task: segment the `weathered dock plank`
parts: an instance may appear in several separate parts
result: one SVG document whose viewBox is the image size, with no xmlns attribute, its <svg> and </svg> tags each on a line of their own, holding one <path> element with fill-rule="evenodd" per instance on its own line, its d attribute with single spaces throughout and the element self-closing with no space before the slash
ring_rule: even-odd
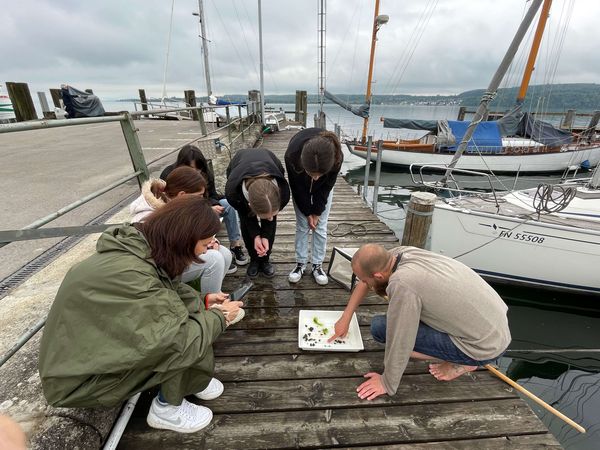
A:
<svg viewBox="0 0 600 450">
<path fill-rule="evenodd" d="M 200 433 L 187 435 L 155 430 L 136 424 L 139 428 L 134 435 L 123 436 L 122 447 L 134 450 L 150 448 L 158 443 L 182 449 L 194 448 L 217 449 L 305 448 L 320 448 L 324 446 L 359 445 L 378 443 L 385 444 L 420 442 L 435 440 L 465 439 L 477 437 L 493 437 L 545 432 L 545 428 L 525 403 L 516 403 L 512 399 L 463 403 L 442 403 L 432 406 L 411 405 L 376 408 L 315 409 L 309 408 L 299 411 L 264 413 L 251 413 L 215 415 L 212 424 Z"/>
<path fill-rule="evenodd" d="M 441 449 L 545 447 L 560 447 L 544 425 L 512 389 L 482 369 L 447 383 L 439 382 L 428 373 L 427 362 L 409 362 L 397 395 L 380 397 L 371 402 L 359 399 L 355 391 L 365 373 L 383 370 L 384 346 L 374 341 L 369 332 L 372 315 L 386 313 L 387 301 L 371 294 L 357 312 L 365 351 L 352 353 L 309 352 L 298 349 L 298 314 L 301 309 L 343 310 L 350 294 L 332 280 L 327 286 L 318 286 L 308 273 L 298 284 L 289 284 L 287 275 L 294 265 L 294 211 L 289 204 L 278 216 L 278 230 L 271 259 L 275 263 L 276 276 L 270 280 L 259 276 L 245 301 L 246 317 L 219 337 L 214 347 L 216 358 L 215 374 L 226 386 L 221 398 L 205 403 L 215 414 L 212 425 L 197 433 L 186 435 L 150 429 L 144 421 L 153 393 L 145 393 L 120 444 L 121 449 L 170 448 L 186 449 L 329 448 L 436 448 Z M 333 246 L 357 247 L 366 242 L 378 242 L 389 248 L 399 245 L 396 236 L 371 213 L 351 187 L 340 179 L 335 188 L 334 203 L 330 217 L 327 262 Z M 262 145 L 274 151 L 281 159 L 293 131 L 266 136 Z M 231 291 L 245 281 L 245 267 L 240 267 L 236 273 L 225 278 L 223 291 Z M 226 234 L 220 233 L 221 241 L 227 246 Z"/>
</svg>

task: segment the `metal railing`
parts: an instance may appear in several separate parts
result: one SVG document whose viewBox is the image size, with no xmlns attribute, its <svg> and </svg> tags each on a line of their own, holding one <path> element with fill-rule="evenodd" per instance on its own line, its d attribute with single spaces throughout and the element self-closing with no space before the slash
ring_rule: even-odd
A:
<svg viewBox="0 0 600 450">
<path fill-rule="evenodd" d="M 77 235 L 84 235 L 103 231 L 114 224 L 106 224 L 49 228 L 39 229 L 43 225 L 47 224 L 107 192 L 137 177 L 140 188 L 144 181 L 149 179 L 149 174 L 148 166 L 176 152 L 178 148 L 161 155 L 150 162 L 146 162 L 133 119 L 135 117 L 185 111 L 198 111 L 197 117 L 202 118 L 204 106 L 193 107 L 138 111 L 131 113 L 125 112 L 115 115 L 90 118 L 47 120 L 32 122 L 23 122 L 0 125 L 0 133 L 6 133 L 102 123 L 119 122 L 121 126 L 133 167 L 133 173 L 121 178 L 106 186 L 18 230 L 6 230 L 0 231 L 0 249 L 11 242 Z M 255 114 L 243 117 L 240 110 L 240 116 L 232 121 L 227 113 L 227 126 L 208 132 L 203 120 L 199 119 L 200 126 L 204 137 L 227 128 L 228 134 L 229 147 L 233 146 L 235 141 L 252 127 L 256 122 Z M 31 339 L 45 324 L 48 318 L 44 317 L 30 329 L 19 337 L 14 345 L 0 357 L 0 368 Z M 232 138 L 232 128 L 239 123 L 241 131 L 238 135 Z M 215 145 L 221 144 L 219 138 L 215 138 Z"/>
</svg>

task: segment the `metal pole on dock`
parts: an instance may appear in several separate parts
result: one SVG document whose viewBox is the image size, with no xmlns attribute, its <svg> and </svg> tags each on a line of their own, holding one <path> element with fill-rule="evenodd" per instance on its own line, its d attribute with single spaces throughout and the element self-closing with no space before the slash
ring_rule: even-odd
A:
<svg viewBox="0 0 600 450">
<path fill-rule="evenodd" d="M 377 149 L 376 170 L 374 184 L 373 200 L 372 205 L 373 213 L 377 215 L 377 206 L 379 185 L 381 170 L 382 146 L 383 141 L 379 140 L 377 143 Z"/>
<path fill-rule="evenodd" d="M 372 148 L 372 141 L 373 137 L 368 135 L 367 142 L 367 150 L 365 170 L 364 176 L 363 191 L 363 197 L 366 202 L 367 194 L 369 178 L 371 158 Z"/>
<path fill-rule="evenodd" d="M 263 60 L 263 53 L 262 30 L 262 21 L 261 4 L 261 0 L 258 0 L 258 15 L 259 37 L 259 49 L 260 71 L 260 104 L 261 124 L 264 125 L 264 83 Z"/>
<path fill-rule="evenodd" d="M 437 198 L 435 194 L 424 192 L 414 192 L 411 196 L 407 209 L 405 224 L 401 246 L 412 246 L 424 249 L 429 232 L 429 229 L 431 224 L 434 206 Z"/>
</svg>

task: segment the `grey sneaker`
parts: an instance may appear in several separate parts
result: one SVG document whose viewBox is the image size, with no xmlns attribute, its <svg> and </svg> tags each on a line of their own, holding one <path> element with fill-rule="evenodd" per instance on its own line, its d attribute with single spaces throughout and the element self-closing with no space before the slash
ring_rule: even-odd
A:
<svg viewBox="0 0 600 450">
<path fill-rule="evenodd" d="M 306 268 L 306 264 L 301 263 L 297 263 L 297 264 L 293 271 L 289 273 L 288 280 L 291 283 L 295 283 L 299 282 L 302 277 L 304 273 Z"/>
<path fill-rule="evenodd" d="M 322 268 L 321 264 L 313 264 L 312 269 L 312 274 L 317 284 L 322 285 L 327 285 L 328 283 L 328 278 L 326 274 Z"/>
<path fill-rule="evenodd" d="M 209 408 L 191 403 L 184 399 L 180 406 L 159 403 L 157 396 L 152 403 L 147 418 L 148 425 L 153 428 L 170 430 L 182 433 L 191 433 L 196 432 L 209 425 L 213 416 L 212 412 Z"/>
</svg>

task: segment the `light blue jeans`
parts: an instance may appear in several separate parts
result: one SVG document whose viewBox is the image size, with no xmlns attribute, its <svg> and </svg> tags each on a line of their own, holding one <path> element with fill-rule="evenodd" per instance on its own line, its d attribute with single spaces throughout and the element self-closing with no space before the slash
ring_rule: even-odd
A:
<svg viewBox="0 0 600 450">
<path fill-rule="evenodd" d="M 308 248 L 309 235 L 312 231 L 312 239 L 311 252 L 312 264 L 322 264 L 326 254 L 327 238 L 327 228 L 328 218 L 331 207 L 333 196 L 333 191 L 332 189 L 327 200 L 326 207 L 319 219 L 316 230 L 311 231 L 308 225 L 308 218 L 298 208 L 294 201 L 294 206 L 296 217 L 295 252 L 296 262 L 306 264 L 308 261 Z"/>
<path fill-rule="evenodd" d="M 232 256 L 231 252 L 226 246 L 220 245 L 218 250 L 210 249 L 199 257 L 204 261 L 202 264 L 193 263 L 185 269 L 182 275 L 182 282 L 188 282 L 200 277 L 200 288 L 203 293 L 216 293 L 221 292 L 222 282 L 232 261 Z"/>
<path fill-rule="evenodd" d="M 219 205 L 225 208 L 221 216 L 223 217 L 223 221 L 225 225 L 230 243 L 241 239 L 241 234 L 238 221 L 238 216 L 236 211 L 228 202 L 225 198 L 219 200 Z"/>
</svg>

